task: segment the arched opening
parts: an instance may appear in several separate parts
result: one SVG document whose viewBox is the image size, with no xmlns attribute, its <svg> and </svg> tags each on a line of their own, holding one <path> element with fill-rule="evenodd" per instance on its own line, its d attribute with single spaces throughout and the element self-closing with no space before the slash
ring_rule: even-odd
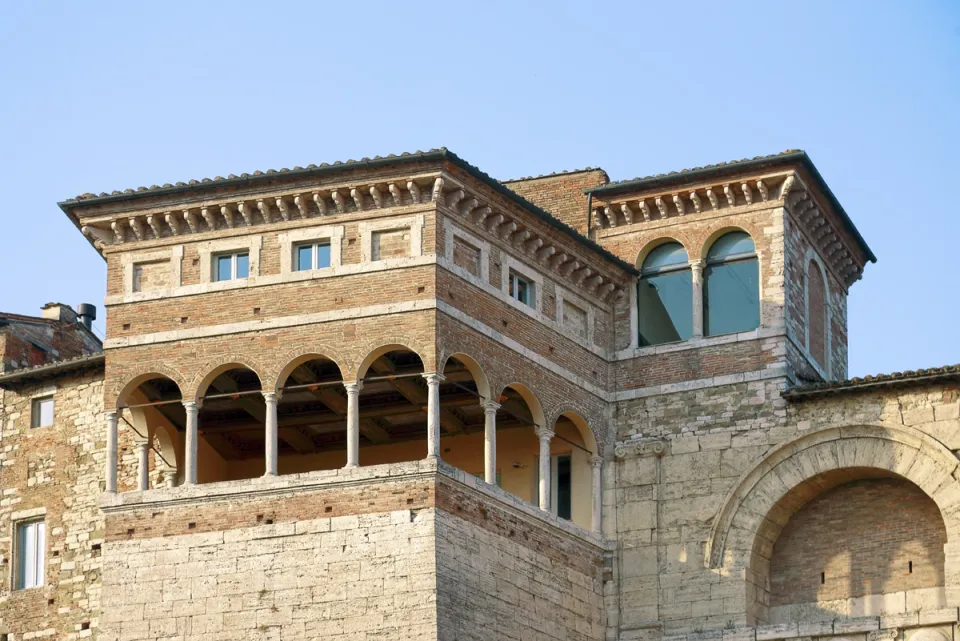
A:
<svg viewBox="0 0 960 641">
<path fill-rule="evenodd" d="M 444 379 L 440 385 L 440 411 L 439 415 L 441 432 L 440 447 L 440 456 L 445 462 L 480 478 L 484 478 L 484 441 L 485 415 L 483 402 L 490 399 L 489 384 L 483 371 L 475 360 L 465 354 L 454 354 L 446 360 L 442 373 Z"/>
<path fill-rule="evenodd" d="M 278 381 L 277 434 L 278 474 L 287 474 L 340 468 L 345 464 L 347 402 L 340 368 L 336 362 L 320 354 L 302 355 L 283 368 Z"/>
<path fill-rule="evenodd" d="M 203 483 L 254 478 L 265 474 L 265 432 L 266 410 L 260 379 L 256 372 L 241 364 L 229 364 L 216 369 L 206 377 L 198 392 L 198 398 L 202 399 L 198 417 L 197 482 Z"/>
<path fill-rule="evenodd" d="M 538 400 L 529 388 L 521 384 L 510 384 L 502 391 L 498 400 L 500 406 L 496 414 L 496 480 L 499 487 L 534 505 L 539 505 L 539 439 L 535 430 L 545 425 L 543 412 Z"/>
<path fill-rule="evenodd" d="M 828 364 L 828 321 L 825 279 L 818 263 L 811 258 L 807 267 L 807 301 L 806 320 L 808 329 L 807 334 L 808 351 L 815 362 L 826 371 Z"/>
<path fill-rule="evenodd" d="M 173 379 L 161 374 L 145 374 L 130 382 L 118 396 L 119 423 L 133 434 L 132 440 L 123 439 L 121 443 L 131 444 L 135 451 L 127 454 L 122 447 L 119 454 L 119 461 L 131 461 L 136 468 L 127 473 L 119 475 L 119 491 L 146 489 L 178 484 L 182 479 L 183 438 L 186 422 L 180 387 Z"/>
<path fill-rule="evenodd" d="M 639 345 L 651 345 L 686 340 L 693 335 L 693 290 L 692 275 L 686 250 L 679 242 L 667 242 L 657 246 L 647 254 L 641 265 L 641 274 L 637 292 Z"/>
<path fill-rule="evenodd" d="M 784 496 L 769 514 L 757 538 L 751 560 L 752 575 L 764 584 L 755 586 L 759 591 L 758 618 L 761 622 L 779 623 L 803 619 L 830 619 L 840 616 L 872 616 L 901 611 L 907 605 L 935 609 L 946 606 L 945 594 L 944 545 L 948 539 L 939 507 L 924 491 L 906 479 L 889 471 L 871 468 L 844 468 L 816 475 Z"/>
<path fill-rule="evenodd" d="M 597 453 L 596 442 L 587 423 L 580 415 L 573 412 L 565 412 L 559 416 L 553 427 L 554 436 L 551 442 L 551 513 L 568 520 L 585 529 L 591 529 L 594 503 L 593 486 L 593 469 L 591 460 Z"/>
<path fill-rule="evenodd" d="M 359 371 L 362 388 L 359 393 L 359 464 L 363 466 L 419 460 L 426 456 L 427 419 L 426 415 L 427 393 L 424 377 L 424 363 L 416 352 L 401 346 L 387 346 L 374 351 L 365 359 Z"/>
<path fill-rule="evenodd" d="M 713 336 L 748 331 L 758 327 L 760 320 L 759 297 L 759 267 L 753 239 L 746 232 L 734 231 L 725 234 L 717 239 L 707 252 L 704 273 L 703 309 L 704 315 L 704 333 L 708 336 Z"/>
</svg>

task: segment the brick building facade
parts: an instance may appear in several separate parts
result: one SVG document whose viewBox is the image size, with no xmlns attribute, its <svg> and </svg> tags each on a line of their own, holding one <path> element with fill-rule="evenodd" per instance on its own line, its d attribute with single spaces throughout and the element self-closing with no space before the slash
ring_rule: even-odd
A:
<svg viewBox="0 0 960 641">
<path fill-rule="evenodd" d="M 0 569 L 0 640 L 94 638 L 107 640 L 348 639 L 523 639 L 737 641 L 822 638 L 952 641 L 960 607 L 960 492 L 955 451 L 960 450 L 960 368 L 847 380 L 846 296 L 874 255 L 805 153 L 798 151 L 616 183 L 598 168 L 500 183 L 445 149 L 77 197 L 59 205 L 107 263 L 106 337 L 102 345 L 88 329 L 90 306 L 48 305 L 42 318 L 0 315 Z"/>
</svg>

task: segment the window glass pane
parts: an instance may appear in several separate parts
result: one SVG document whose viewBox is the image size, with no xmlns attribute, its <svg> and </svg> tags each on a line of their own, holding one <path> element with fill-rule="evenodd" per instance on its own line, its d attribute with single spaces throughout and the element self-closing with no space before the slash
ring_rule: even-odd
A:
<svg viewBox="0 0 960 641">
<path fill-rule="evenodd" d="M 302 245 L 297 248 L 297 257 L 296 270 L 301 271 L 313 269 L 313 245 Z"/>
<path fill-rule="evenodd" d="M 707 255 L 707 262 L 714 262 L 737 256 L 741 257 L 751 255 L 755 253 L 755 248 L 752 240 L 749 235 L 744 232 L 731 232 L 719 238 L 711 247 Z"/>
<path fill-rule="evenodd" d="M 686 340 L 692 336 L 693 297 L 691 272 L 687 269 L 642 278 L 638 285 L 638 310 L 639 340 L 641 345 L 649 345 Z"/>
<path fill-rule="evenodd" d="M 241 279 L 248 278 L 249 270 L 249 257 L 247 253 L 236 254 L 236 278 Z"/>
<path fill-rule="evenodd" d="M 224 256 L 218 256 L 216 259 L 216 281 L 224 281 L 232 279 L 232 257 L 228 255 Z"/>
<path fill-rule="evenodd" d="M 719 335 L 752 330 L 759 326 L 759 277 L 757 260 L 754 258 L 707 267 L 704 271 L 704 330 L 706 335 Z"/>
<path fill-rule="evenodd" d="M 642 268 L 644 272 L 656 271 L 668 267 L 678 267 L 685 266 L 689 263 L 687 253 L 680 243 L 672 242 L 658 246 L 650 252 L 644 261 Z"/>
<path fill-rule="evenodd" d="M 42 586 L 44 577 L 45 524 L 40 522 L 22 524 L 17 527 L 15 582 L 15 589 L 23 589 Z"/>
<path fill-rule="evenodd" d="M 331 249 L 329 244 L 319 244 L 317 247 L 317 263 L 316 268 L 318 269 L 330 267 L 331 261 Z"/>
<path fill-rule="evenodd" d="M 54 401 L 51 397 L 44 399 L 40 399 L 37 404 L 38 405 L 39 425 L 40 427 L 53 425 L 54 419 Z"/>
</svg>

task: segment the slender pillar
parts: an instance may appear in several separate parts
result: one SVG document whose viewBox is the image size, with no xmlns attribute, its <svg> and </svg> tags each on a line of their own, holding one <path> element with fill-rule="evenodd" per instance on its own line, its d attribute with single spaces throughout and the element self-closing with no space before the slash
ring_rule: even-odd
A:
<svg viewBox="0 0 960 641">
<path fill-rule="evenodd" d="M 484 476 L 485 482 L 491 485 L 496 485 L 496 413 L 500 406 L 497 402 L 488 400 L 482 403 L 484 408 L 485 420 L 485 434 L 484 453 L 485 457 Z"/>
<path fill-rule="evenodd" d="M 176 482 L 177 472 L 176 468 L 170 467 L 166 467 L 163 471 L 163 477 L 164 487 L 168 488 L 172 488 L 176 486 Z"/>
<path fill-rule="evenodd" d="M 186 420 L 184 482 L 185 485 L 193 485 L 197 483 L 198 435 L 198 419 L 199 403 L 191 401 L 184 401 L 183 404 L 186 411 Z"/>
<path fill-rule="evenodd" d="M 137 489 L 141 491 L 149 490 L 149 450 L 150 442 L 148 438 L 144 438 L 136 437 L 135 443 L 137 454 L 138 467 L 137 482 Z"/>
<path fill-rule="evenodd" d="M 592 509 L 591 528 L 594 532 L 601 533 L 602 525 L 602 471 L 603 459 L 599 456 L 591 456 L 589 460 L 592 468 Z"/>
<path fill-rule="evenodd" d="M 262 392 L 265 402 L 266 407 L 265 418 L 265 472 L 264 476 L 276 476 L 278 473 L 278 428 L 277 409 L 279 394 L 275 392 Z"/>
<path fill-rule="evenodd" d="M 692 303 L 693 317 L 693 338 L 700 338 L 704 336 L 703 290 L 703 261 L 699 260 L 690 261 L 692 281 L 692 293 L 693 299 Z"/>
<path fill-rule="evenodd" d="M 358 452 L 359 448 L 359 393 L 363 386 L 362 381 L 343 383 L 347 394 L 347 459 L 345 467 L 350 468 L 359 467 L 359 462 Z"/>
<path fill-rule="evenodd" d="M 423 374 L 428 386 L 427 428 L 428 434 L 428 449 L 427 458 L 438 458 L 440 454 L 439 448 L 440 444 L 440 424 L 439 413 L 440 409 L 439 394 L 439 386 L 444 377 L 436 372 Z"/>
<path fill-rule="evenodd" d="M 118 416 L 116 411 L 105 411 L 107 432 L 106 438 L 105 487 L 106 492 L 113 493 L 117 493 L 118 455 Z"/>
<path fill-rule="evenodd" d="M 539 439 L 539 507 L 545 511 L 550 511 L 551 480 L 550 449 L 551 441 L 555 432 L 545 428 L 539 428 L 535 431 Z"/>
</svg>

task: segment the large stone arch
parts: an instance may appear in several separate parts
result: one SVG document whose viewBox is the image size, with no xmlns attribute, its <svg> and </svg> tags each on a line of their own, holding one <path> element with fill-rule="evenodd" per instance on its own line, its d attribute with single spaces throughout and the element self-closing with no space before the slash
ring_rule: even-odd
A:
<svg viewBox="0 0 960 641">
<path fill-rule="evenodd" d="M 956 542 L 960 531 L 960 484 L 956 477 L 958 461 L 955 455 L 939 441 L 914 428 L 876 425 L 863 425 L 827 428 L 807 434 L 768 453 L 743 474 L 725 498 L 714 521 L 705 549 L 705 564 L 714 569 L 744 569 L 749 562 L 757 536 L 766 530 L 782 527 L 781 503 L 791 493 L 808 488 L 810 494 L 820 493 L 820 487 L 806 487 L 814 477 L 847 468 L 867 468 L 888 472 L 914 483 L 936 503 L 944 519 L 949 543 Z"/>
</svg>

